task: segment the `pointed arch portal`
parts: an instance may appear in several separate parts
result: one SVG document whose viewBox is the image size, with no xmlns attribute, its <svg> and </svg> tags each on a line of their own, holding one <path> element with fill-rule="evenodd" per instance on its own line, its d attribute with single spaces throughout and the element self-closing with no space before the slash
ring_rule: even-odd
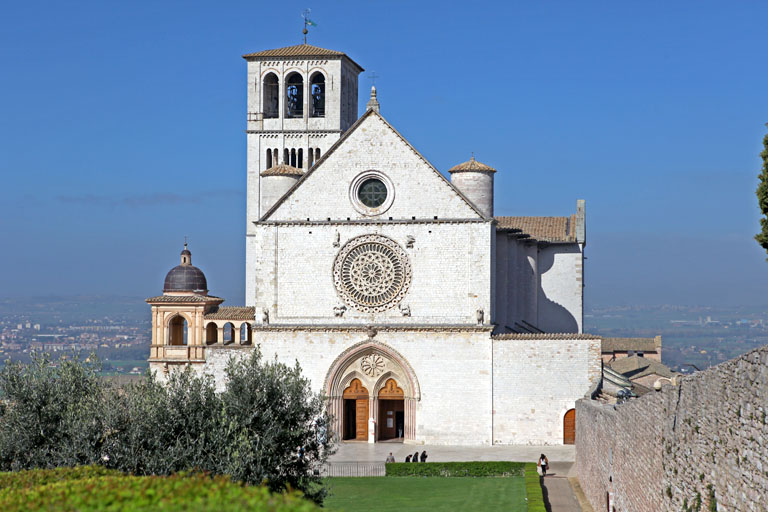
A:
<svg viewBox="0 0 768 512">
<path fill-rule="evenodd" d="M 417 403 L 420 399 L 420 388 L 413 370 L 401 354 L 385 344 L 369 340 L 354 345 L 343 352 L 333 363 L 326 376 L 324 389 L 329 403 L 329 409 L 333 416 L 332 430 L 343 440 L 373 441 L 394 440 L 409 441 L 415 439 L 415 416 Z"/>
</svg>

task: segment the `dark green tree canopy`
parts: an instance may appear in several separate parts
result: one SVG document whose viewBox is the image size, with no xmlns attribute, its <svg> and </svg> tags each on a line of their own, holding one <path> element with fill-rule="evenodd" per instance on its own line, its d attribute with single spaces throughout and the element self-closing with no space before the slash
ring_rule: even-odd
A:
<svg viewBox="0 0 768 512">
<path fill-rule="evenodd" d="M 763 162 L 761 172 L 759 175 L 759 184 L 756 193 L 762 216 L 761 221 L 761 232 L 755 236 L 756 241 L 768 252 L 768 134 L 763 139 L 764 148 L 761 154 Z"/>
</svg>

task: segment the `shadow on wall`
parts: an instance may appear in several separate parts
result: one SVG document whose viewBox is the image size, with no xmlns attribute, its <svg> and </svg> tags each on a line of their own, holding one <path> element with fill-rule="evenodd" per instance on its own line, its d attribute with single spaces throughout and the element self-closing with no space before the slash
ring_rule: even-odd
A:
<svg viewBox="0 0 768 512">
<path fill-rule="evenodd" d="M 538 318 L 537 327 L 545 332 L 554 333 L 576 333 L 580 331 L 577 320 L 569 310 L 548 298 L 541 285 L 541 277 L 540 276 L 538 293 Z M 580 250 L 577 244 L 568 244 L 566 245 L 550 246 L 539 252 L 538 259 L 538 265 L 539 275 L 542 276 L 552 269 L 554 264 L 555 254 L 580 254 Z"/>
</svg>

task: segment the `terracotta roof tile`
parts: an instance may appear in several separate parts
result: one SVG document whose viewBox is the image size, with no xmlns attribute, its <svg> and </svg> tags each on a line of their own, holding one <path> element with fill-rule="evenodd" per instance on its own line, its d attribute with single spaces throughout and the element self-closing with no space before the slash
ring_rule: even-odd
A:
<svg viewBox="0 0 768 512">
<path fill-rule="evenodd" d="M 221 306 L 217 306 L 204 314 L 204 319 L 209 320 L 248 320 L 253 321 L 255 318 L 255 307 Z"/>
<path fill-rule="evenodd" d="M 305 57 L 328 56 L 344 56 L 344 53 L 307 44 L 299 44 L 290 46 L 250 53 L 242 55 L 244 58 L 259 57 Z"/>
<path fill-rule="evenodd" d="M 497 172 L 494 168 L 482 163 L 475 160 L 474 155 L 469 161 L 456 165 L 447 171 L 451 173 L 458 172 L 473 172 L 471 171 Z"/>
<path fill-rule="evenodd" d="M 494 217 L 497 221 L 497 229 L 506 230 L 516 230 L 528 235 L 533 238 L 543 241 L 558 242 L 575 242 L 576 238 L 570 231 L 571 224 L 569 217 Z"/>
<path fill-rule="evenodd" d="M 269 168 L 261 173 L 261 177 L 268 176 L 302 176 L 305 172 L 302 170 L 287 164 L 282 163 Z"/>
</svg>

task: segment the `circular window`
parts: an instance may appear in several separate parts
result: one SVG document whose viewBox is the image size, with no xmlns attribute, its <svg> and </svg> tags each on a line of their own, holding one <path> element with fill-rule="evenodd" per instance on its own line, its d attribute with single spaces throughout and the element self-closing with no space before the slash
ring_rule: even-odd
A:
<svg viewBox="0 0 768 512">
<path fill-rule="evenodd" d="M 373 216 L 382 214 L 387 211 L 392 204 L 394 199 L 394 187 L 390 179 L 384 174 L 378 171 L 370 170 L 357 175 L 350 185 L 349 194 L 350 200 L 357 211 L 362 214 L 368 216 Z"/>
<path fill-rule="evenodd" d="M 369 178 L 362 182 L 358 190 L 358 198 L 362 204 L 370 208 L 378 208 L 385 202 L 387 195 L 387 191 L 386 187 L 382 181 L 376 178 Z"/>
<path fill-rule="evenodd" d="M 334 281 L 337 291 L 346 304 L 364 312 L 379 312 L 391 308 L 401 301 L 409 288 L 411 276 L 411 268 L 407 255 L 398 244 L 389 238 L 378 235 L 364 235 L 353 239 L 346 243 L 337 256 L 333 268 Z"/>
</svg>

